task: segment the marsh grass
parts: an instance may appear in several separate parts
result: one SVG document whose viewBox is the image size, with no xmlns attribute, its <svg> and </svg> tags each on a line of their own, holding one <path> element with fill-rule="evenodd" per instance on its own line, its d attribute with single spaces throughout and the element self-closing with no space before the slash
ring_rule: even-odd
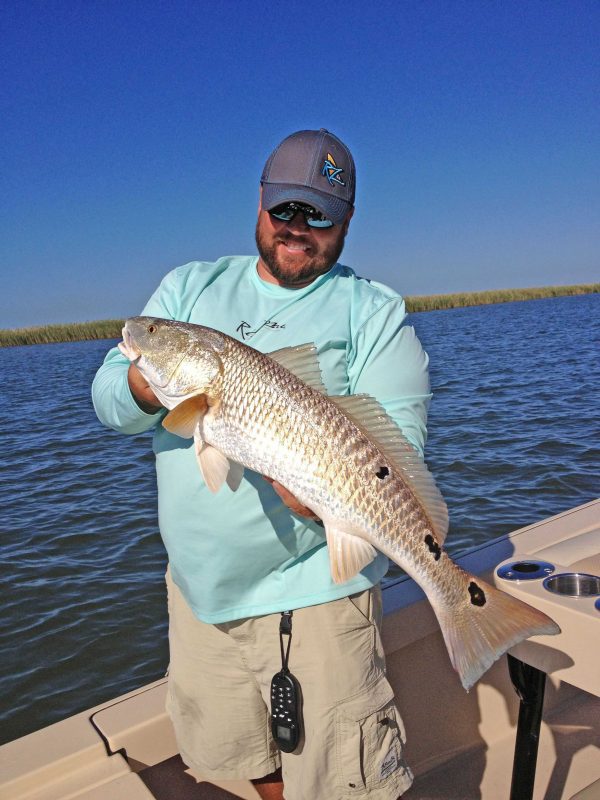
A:
<svg viewBox="0 0 600 800">
<path fill-rule="evenodd" d="M 502 290 L 422 296 L 405 297 L 408 312 L 427 311 L 555 297 L 600 293 L 600 283 L 590 284 Z M 17 329 L 0 329 L 0 347 L 74 341 L 120 338 L 123 320 L 112 320 L 66 324 L 59 324 Z"/>
<path fill-rule="evenodd" d="M 0 347 L 49 343 L 90 340 L 120 338 L 123 324 L 123 320 L 107 320 L 103 321 L 50 325 L 15 329 L 0 329 Z"/>
<path fill-rule="evenodd" d="M 477 292 L 405 297 L 408 312 L 430 311 L 472 306 L 566 296 L 600 293 L 600 283 L 592 284 L 499 290 L 494 290 Z"/>
</svg>

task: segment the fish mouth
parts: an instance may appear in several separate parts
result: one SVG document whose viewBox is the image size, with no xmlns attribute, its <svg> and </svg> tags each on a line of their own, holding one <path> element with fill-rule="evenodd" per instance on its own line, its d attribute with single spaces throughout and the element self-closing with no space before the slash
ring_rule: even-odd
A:
<svg viewBox="0 0 600 800">
<path fill-rule="evenodd" d="M 122 330 L 123 341 L 117 344 L 117 346 L 121 353 L 134 364 L 141 356 L 141 351 L 137 346 L 129 330 L 125 326 Z"/>
</svg>

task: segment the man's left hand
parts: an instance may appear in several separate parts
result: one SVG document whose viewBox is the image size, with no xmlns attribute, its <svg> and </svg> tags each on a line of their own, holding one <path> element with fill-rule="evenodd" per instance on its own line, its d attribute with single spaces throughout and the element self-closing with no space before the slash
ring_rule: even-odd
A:
<svg viewBox="0 0 600 800">
<path fill-rule="evenodd" d="M 288 508 L 295 513 L 302 516 L 315 520 L 319 518 L 307 507 L 301 504 L 295 496 L 279 483 L 266 476 L 263 476 L 266 481 L 270 483 L 275 491 Z"/>
</svg>

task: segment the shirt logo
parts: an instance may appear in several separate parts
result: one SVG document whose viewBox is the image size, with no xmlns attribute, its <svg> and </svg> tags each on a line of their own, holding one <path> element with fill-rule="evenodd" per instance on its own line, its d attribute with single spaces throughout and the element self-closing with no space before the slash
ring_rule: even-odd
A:
<svg viewBox="0 0 600 800">
<path fill-rule="evenodd" d="M 336 163 L 332 155 L 328 153 L 323 166 L 321 174 L 325 177 L 331 186 L 337 184 L 342 186 L 346 185 L 339 175 L 344 171 L 342 168 L 338 168 Z"/>
<path fill-rule="evenodd" d="M 239 324 L 236 330 L 241 336 L 242 340 L 245 341 L 251 338 L 263 328 L 265 327 L 277 330 L 278 329 L 285 329 L 285 324 L 280 324 L 270 319 L 264 321 L 259 327 L 252 331 L 252 325 L 244 320 Z"/>
</svg>

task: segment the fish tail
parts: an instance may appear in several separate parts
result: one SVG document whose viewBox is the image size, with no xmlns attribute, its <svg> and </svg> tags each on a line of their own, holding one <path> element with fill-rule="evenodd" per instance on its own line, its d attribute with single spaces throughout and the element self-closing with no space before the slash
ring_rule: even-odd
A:
<svg viewBox="0 0 600 800">
<path fill-rule="evenodd" d="M 483 675 L 492 664 L 514 645 L 533 635 L 552 634 L 560 633 L 560 627 L 544 613 L 473 576 L 457 568 L 462 575 L 462 588 L 461 595 L 455 604 L 433 603 L 453 667 L 459 674 L 463 687 L 467 690 Z"/>
</svg>

